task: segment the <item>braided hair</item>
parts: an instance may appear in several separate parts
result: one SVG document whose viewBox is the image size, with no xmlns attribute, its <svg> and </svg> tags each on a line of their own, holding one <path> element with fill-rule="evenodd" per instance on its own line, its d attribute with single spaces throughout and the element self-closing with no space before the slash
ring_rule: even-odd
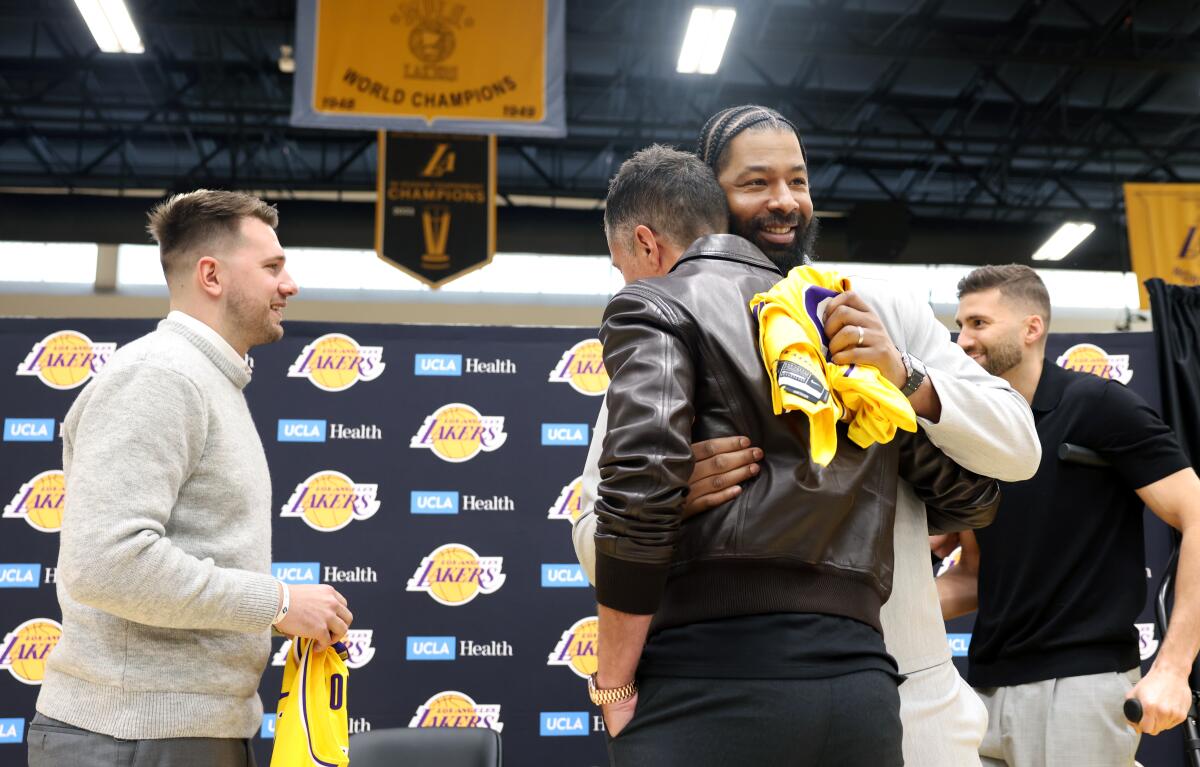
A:
<svg viewBox="0 0 1200 767">
<path fill-rule="evenodd" d="M 807 155 L 800 133 L 795 124 L 774 109 L 758 105 L 742 105 L 722 110 L 713 115 L 703 126 L 698 140 L 696 153 L 701 160 L 713 170 L 714 174 L 718 173 L 722 156 L 731 141 L 744 130 L 791 130 L 796 136 L 799 143 L 802 155 L 807 163 Z"/>
</svg>

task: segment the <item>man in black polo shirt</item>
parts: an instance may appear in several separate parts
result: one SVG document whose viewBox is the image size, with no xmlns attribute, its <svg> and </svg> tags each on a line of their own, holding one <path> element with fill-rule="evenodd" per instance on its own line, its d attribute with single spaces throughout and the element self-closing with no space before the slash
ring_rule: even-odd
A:
<svg viewBox="0 0 1200 767">
<path fill-rule="evenodd" d="M 1063 369 L 1043 358 L 1051 304 L 1044 284 L 1032 269 L 1019 265 L 977 268 L 959 283 L 959 345 L 991 374 L 1003 377 L 1031 403 L 1044 454 L 1037 475 L 1025 482 L 1003 483 L 1001 508 L 992 526 L 963 536 L 960 563 L 937 581 L 946 619 L 979 609 L 969 653 L 968 679 L 989 708 L 989 727 L 980 749 L 984 764 L 1029 767 L 1044 765 L 1132 765 L 1140 731 L 1152 735 L 1181 723 L 1191 702 L 1187 676 L 1200 644 L 1200 481 L 1169 429 L 1140 396 L 1115 381 Z M 1146 599 L 1142 512 L 1143 505 L 1184 533 L 1172 622 L 1151 671 L 1140 682 L 1138 633 L 1133 625 Z M 1063 441 L 1095 450 L 1112 464 L 1105 470 L 1063 462 L 1056 455 Z M 1146 710 L 1139 728 L 1124 721 L 1123 699 L 1137 696 Z M 958 541 L 934 541 L 943 549 Z"/>
</svg>

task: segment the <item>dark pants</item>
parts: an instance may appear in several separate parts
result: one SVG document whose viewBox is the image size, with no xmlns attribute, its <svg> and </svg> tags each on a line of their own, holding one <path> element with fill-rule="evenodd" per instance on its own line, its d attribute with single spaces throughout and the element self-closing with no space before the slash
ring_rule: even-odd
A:
<svg viewBox="0 0 1200 767">
<path fill-rule="evenodd" d="M 692 767 L 747 765 L 803 767 L 899 767 L 903 764 L 899 698 L 895 678 L 881 671 L 865 671 L 827 679 L 741 680 L 649 677 L 639 681 L 639 697 L 634 718 L 616 738 L 609 739 L 610 762 L 616 767 L 669 766 Z"/>
<path fill-rule="evenodd" d="M 256 767 L 249 741 L 244 739 L 190 738 L 152 740 L 123 740 L 77 728 L 37 713 L 28 728 L 28 767 Z"/>
</svg>

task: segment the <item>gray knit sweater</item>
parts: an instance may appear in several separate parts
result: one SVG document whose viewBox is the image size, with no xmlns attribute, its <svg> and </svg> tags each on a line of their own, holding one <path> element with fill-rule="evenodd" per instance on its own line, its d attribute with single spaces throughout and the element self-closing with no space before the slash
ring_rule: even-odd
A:
<svg viewBox="0 0 1200 767">
<path fill-rule="evenodd" d="M 63 637 L 50 656 L 36 709 L 42 714 L 88 730 L 124 739 L 192 737 L 248 738 L 259 729 L 263 713 L 256 689 L 270 650 L 269 628 L 278 608 L 277 582 L 270 576 L 271 490 L 265 455 L 242 392 L 250 377 L 209 341 L 185 325 L 168 319 L 157 330 L 121 348 L 77 399 L 66 417 L 63 434 L 66 495 L 56 589 L 62 611 Z"/>
</svg>

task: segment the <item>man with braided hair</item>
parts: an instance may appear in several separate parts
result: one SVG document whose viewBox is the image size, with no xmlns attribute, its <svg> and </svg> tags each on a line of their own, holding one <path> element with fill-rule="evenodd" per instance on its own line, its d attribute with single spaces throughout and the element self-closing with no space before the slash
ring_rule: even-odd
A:
<svg viewBox="0 0 1200 767">
<path fill-rule="evenodd" d="M 924 433 L 950 457 L 971 471 L 1011 482 L 1031 477 L 1040 462 L 1040 447 L 1027 404 L 1006 382 L 985 373 L 955 346 L 928 306 L 881 283 L 849 275 L 854 289 L 831 300 L 824 319 L 833 362 L 871 364 L 909 395 Z M 929 561 L 925 505 L 903 480 L 896 490 L 894 591 L 880 614 L 887 648 L 908 680 L 899 687 L 905 763 L 933 767 L 979 765 L 978 747 L 986 726 L 986 711 L 953 667 Z M 818 225 L 809 191 L 807 156 L 796 127 L 780 113 L 764 107 L 749 105 L 719 111 L 703 126 L 696 154 L 713 170 L 729 204 L 730 230 L 755 244 L 782 272 L 812 260 Z M 697 460 L 686 500 L 685 516 L 717 507 L 736 499 L 759 472 L 763 453 L 744 436 L 730 435 L 693 446 Z M 574 539 L 579 560 L 591 574 L 595 568 L 593 507 L 599 482 L 598 460 L 608 418 L 602 407 L 584 475 L 583 514 L 575 525 Z"/>
</svg>

